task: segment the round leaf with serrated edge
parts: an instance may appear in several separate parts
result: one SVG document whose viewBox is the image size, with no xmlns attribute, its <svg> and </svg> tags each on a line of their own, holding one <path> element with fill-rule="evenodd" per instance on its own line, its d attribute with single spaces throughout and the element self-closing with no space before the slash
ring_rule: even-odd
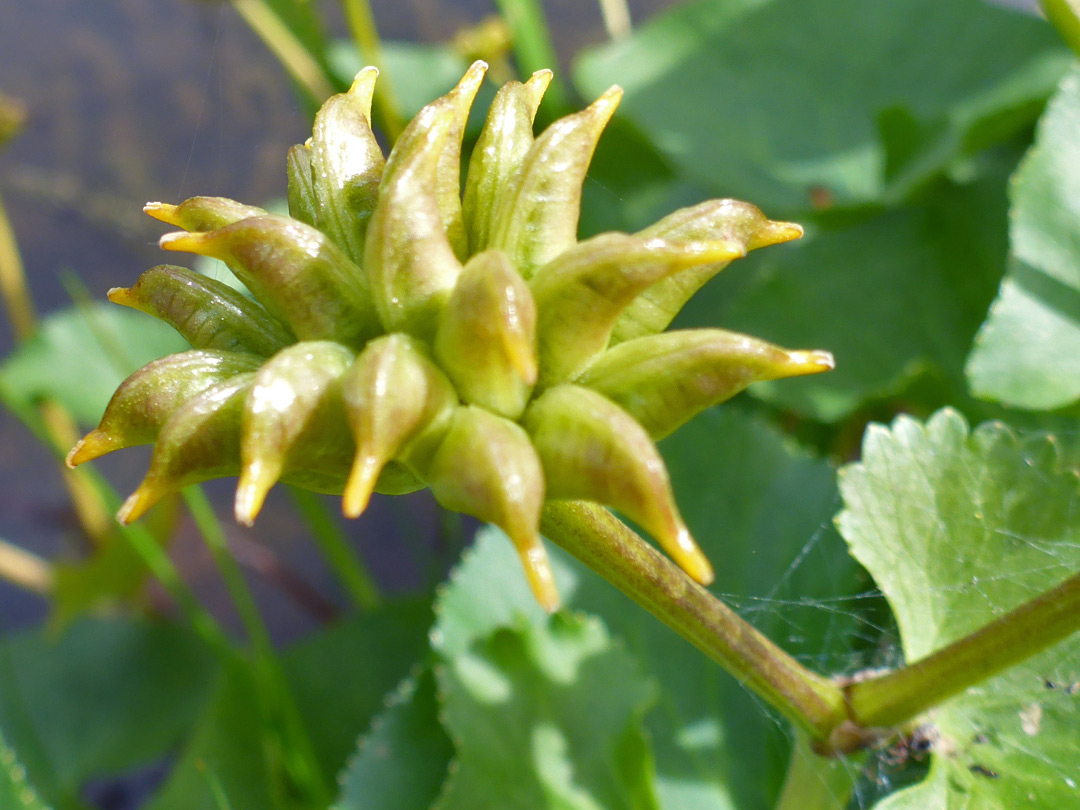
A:
<svg viewBox="0 0 1080 810">
<path fill-rule="evenodd" d="M 1053 438 L 1042 434 L 1018 436 L 1000 423 L 988 423 L 972 431 L 960 415 L 945 409 L 924 425 L 904 416 L 888 428 L 874 425 L 866 434 L 862 461 L 841 471 L 841 489 L 846 505 L 837 522 L 855 557 L 868 569 L 894 609 L 907 661 L 914 661 L 977 629 L 1080 570 L 1080 484 L 1075 451 L 1066 456 Z M 1080 774 L 1075 742 L 1080 706 L 1073 685 L 1080 682 L 1080 639 L 1075 636 L 942 704 L 925 719 L 936 729 L 933 766 L 928 780 L 885 801 L 890 810 L 944 806 L 997 810 L 1025 807 L 1054 810 L 1075 805 Z"/>
</svg>

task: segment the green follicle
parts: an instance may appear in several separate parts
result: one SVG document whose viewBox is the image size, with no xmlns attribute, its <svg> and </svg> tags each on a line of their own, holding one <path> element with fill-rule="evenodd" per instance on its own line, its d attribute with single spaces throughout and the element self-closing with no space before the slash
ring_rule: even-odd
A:
<svg viewBox="0 0 1080 810">
<path fill-rule="evenodd" d="M 109 301 L 148 313 L 171 325 L 193 348 L 247 352 L 267 357 L 296 339 L 260 306 L 224 283 L 181 267 L 161 265 L 144 272 L 131 288 L 112 288 L 108 293 Z"/>
<path fill-rule="evenodd" d="M 432 194 L 443 236 L 456 257 L 464 257 L 466 242 L 461 210 L 460 187 L 460 165 L 461 143 L 472 102 L 483 80 L 488 65 L 482 62 L 474 62 L 459 83 L 446 95 L 424 107 L 400 135 L 388 158 L 380 193 L 384 195 L 400 182 L 400 175 L 415 171 L 421 164 L 428 176 L 425 183 L 430 183 L 430 190 L 424 189 L 423 194 Z M 432 165 L 417 160 L 416 153 L 435 152 Z M 418 187 L 410 183 L 411 190 Z"/>
<path fill-rule="evenodd" d="M 530 285 L 537 305 L 540 367 L 540 383 L 542 387 L 571 379 L 608 345 L 613 326 L 619 316 L 635 297 L 659 281 L 693 267 L 732 259 L 743 255 L 742 245 L 724 240 L 705 242 L 671 242 L 655 238 L 650 239 L 610 232 L 582 242 L 539 270 Z"/>
<path fill-rule="evenodd" d="M 266 309 L 285 322 L 300 340 L 328 339 L 356 345 L 377 334 L 379 327 L 363 272 L 320 231 L 287 217 L 269 215 L 244 220 L 214 231 L 198 233 L 170 233 L 160 238 L 162 249 L 190 252 L 223 260 Z"/>
<path fill-rule="evenodd" d="M 444 309 L 435 338 L 435 353 L 440 364 L 455 385 L 461 398 L 467 403 L 480 405 L 500 415 L 516 419 L 524 409 L 538 376 L 536 353 L 536 308 L 529 288 L 501 251 L 490 250 L 477 255 L 466 265 Z"/>
<path fill-rule="evenodd" d="M 443 226 L 437 202 L 435 181 L 439 158 L 452 122 L 446 117 L 435 119 L 426 137 L 409 139 L 410 151 L 401 153 L 400 141 L 390 156 L 379 203 L 370 221 L 364 267 L 371 280 L 375 303 L 384 326 L 390 331 L 402 331 L 424 338 L 430 338 L 434 331 L 438 314 L 454 286 L 461 269 Z"/>
<path fill-rule="evenodd" d="M 372 95 L 378 71 L 374 68 L 367 68 L 359 73 L 348 92 L 330 97 L 317 114 L 309 153 L 312 199 L 310 206 L 320 230 L 324 232 L 356 262 L 363 262 L 367 224 L 376 204 L 384 163 L 382 152 L 371 130 L 370 116 Z M 304 171 L 302 165 L 297 165 L 296 172 Z"/>
<path fill-rule="evenodd" d="M 118 522 L 127 525 L 140 517 L 163 497 L 188 485 L 219 477 L 236 475 L 240 468 L 239 437 L 242 410 L 255 377 L 255 372 L 249 372 L 213 386 L 189 400 L 171 416 L 160 431 L 148 472 L 141 484 L 123 504 L 117 515 Z"/>
<path fill-rule="evenodd" d="M 533 124 L 538 107 L 553 75 L 549 70 L 536 72 L 526 83 L 509 82 L 497 92 L 471 156 L 462 203 L 464 219 L 468 228 L 467 236 L 471 252 L 478 253 L 489 247 L 495 218 L 507 190 L 534 141 Z"/>
<path fill-rule="evenodd" d="M 658 238 L 673 242 L 725 240 L 741 246 L 743 253 L 763 247 L 793 240 L 802 237 L 803 229 L 795 223 L 771 221 L 754 205 L 736 200 L 724 199 L 709 201 L 674 212 L 636 235 L 642 238 Z M 629 305 L 616 322 L 610 341 L 614 344 L 630 339 L 663 331 L 692 296 L 706 283 L 728 265 L 729 261 L 725 260 L 699 266 L 665 279 L 646 290 Z"/>
<path fill-rule="evenodd" d="M 539 535 L 539 518 L 545 495 L 545 475 L 540 461 L 528 435 L 519 425 L 476 406 L 461 406 L 455 410 L 449 429 L 427 467 L 420 471 L 439 503 L 449 509 L 471 515 L 501 527 L 514 543 L 525 568 L 527 578 L 537 600 L 547 610 L 557 610 L 559 600 L 550 566 Z"/>
<path fill-rule="evenodd" d="M 220 351 L 197 350 L 167 356 L 142 367 L 125 380 L 113 395 L 98 426 L 74 446 L 65 460 L 70 468 L 119 449 L 154 442 L 163 426 L 174 412 L 190 399 L 225 379 L 256 369 L 263 359 L 245 354 Z"/>
<path fill-rule="evenodd" d="M 267 215 L 267 211 L 226 198 L 201 196 L 189 199 L 178 205 L 156 202 L 147 202 L 143 211 L 158 220 L 185 230 L 196 232 L 214 230 L 248 218 Z"/>
<path fill-rule="evenodd" d="M 621 100 L 622 90 L 617 86 L 611 88 L 585 110 L 552 123 L 533 143 L 500 202 L 491 236 L 491 245 L 508 253 L 524 278 L 529 279 L 536 270 L 576 244 L 583 181 L 599 138 Z"/>
<path fill-rule="evenodd" d="M 318 223 L 317 203 L 312 172 L 310 145 L 298 144 L 289 149 L 286 162 L 287 178 L 287 196 L 289 216 L 309 226 L 316 227 Z"/>
<path fill-rule="evenodd" d="M 574 381 L 602 394 L 625 409 L 656 440 L 667 436 L 699 412 L 729 399 L 754 382 L 819 373 L 834 368 L 833 355 L 822 351 L 791 351 L 752 337 L 716 329 L 679 330 L 623 342 L 605 352 Z"/>
<path fill-rule="evenodd" d="M 349 517 L 358 517 L 365 509 L 380 475 L 389 462 L 403 454 L 409 442 L 421 432 L 447 420 L 457 401 L 452 384 L 414 340 L 404 335 L 395 334 L 382 337 L 369 343 L 345 373 L 341 385 L 346 417 L 356 446 L 355 456 L 343 496 L 343 513 Z"/>
<path fill-rule="evenodd" d="M 549 497 L 593 501 L 619 510 L 644 527 L 691 577 L 704 585 L 714 579 L 711 566 L 690 535 L 676 508 L 667 471 L 659 452 L 646 432 L 630 415 L 602 395 L 577 385 L 561 385 L 547 391 L 535 400 L 523 416 L 522 423 L 530 436 L 543 465 Z"/>
<path fill-rule="evenodd" d="M 241 436 L 241 471 L 236 494 L 235 511 L 238 522 L 251 526 L 261 508 L 266 495 L 288 466 L 307 466 L 296 463 L 298 457 L 321 459 L 328 468 L 340 468 L 352 461 L 352 454 L 341 395 L 341 378 L 353 361 L 354 354 L 342 345 L 326 341 L 304 341 L 281 351 L 263 365 L 257 373 L 243 412 Z"/>
</svg>

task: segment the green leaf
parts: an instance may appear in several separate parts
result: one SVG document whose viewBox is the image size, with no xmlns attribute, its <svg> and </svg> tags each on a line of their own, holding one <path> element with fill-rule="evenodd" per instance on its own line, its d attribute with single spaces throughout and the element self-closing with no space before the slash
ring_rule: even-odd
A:
<svg viewBox="0 0 1080 810">
<path fill-rule="evenodd" d="M 431 624 L 431 607 L 427 601 L 394 602 L 381 609 L 359 615 L 308 638 L 289 651 L 285 661 L 285 669 L 317 754 L 327 773 L 337 773 L 354 749 L 358 735 L 367 729 L 372 719 L 384 706 L 384 696 L 400 682 L 428 649 L 427 635 Z"/>
<path fill-rule="evenodd" d="M 80 423 L 93 424 L 97 422 L 112 394 L 125 377 L 143 365 L 162 356 L 187 349 L 187 345 L 171 328 L 147 315 L 108 304 L 85 307 L 72 307 L 52 314 L 44 319 L 34 337 L 17 348 L 0 366 L 0 385 L 14 402 L 13 407 L 26 407 L 36 399 L 49 398 L 59 401 Z"/>
<path fill-rule="evenodd" d="M 445 724 L 457 747 L 457 762 L 437 807 L 442 810 L 488 807 L 533 809 L 603 810 L 659 808 L 654 795 L 651 758 L 640 719 L 655 695 L 650 683 L 641 675 L 633 658 L 611 640 L 599 620 L 557 613 L 546 625 L 527 625 L 518 630 L 500 629 L 436 670 L 443 697 Z"/>
<path fill-rule="evenodd" d="M 841 205 L 895 199 L 960 156 L 1018 131 L 1033 117 L 1068 63 L 1068 53 L 1045 22 L 975 0 L 867 2 L 860 0 L 741 0 L 722 4 L 701 0 L 678 7 L 641 27 L 633 37 L 592 51 L 579 61 L 575 77 L 583 95 L 591 98 L 616 81 L 627 90 L 620 112 L 635 122 L 690 181 L 705 182 L 720 194 L 751 200 L 771 214 L 811 209 L 811 198 L 824 192 Z"/>
<path fill-rule="evenodd" d="M 978 335 L 966 370 L 975 395 L 1023 408 L 1048 409 L 1062 407 L 1080 399 L 1080 165 L 1080 69 L 1065 77 L 1039 125 L 1036 142 L 1017 171 L 1011 189 L 1011 247 L 1015 258 L 987 320 Z"/>
<path fill-rule="evenodd" d="M 2 732 L 0 732 L 0 806 L 6 810 L 49 810 L 26 780 L 26 769 L 20 763 L 15 752 L 7 743 Z"/>
<path fill-rule="evenodd" d="M 426 635 L 431 621 L 429 604 L 405 601 L 360 615 L 317 633 L 284 654 L 283 666 L 305 727 L 324 773 L 337 774 L 355 747 L 356 740 L 383 706 L 383 696 L 402 680 L 427 648 Z M 252 668 L 237 665 L 222 675 L 215 696 L 198 719 L 198 725 L 162 791 L 149 806 L 151 810 L 219 810 L 208 775 L 221 784 L 233 810 L 276 810 L 287 807 L 277 754 L 265 746 L 266 720 L 258 699 L 259 691 Z"/>
<path fill-rule="evenodd" d="M 846 509 L 837 520 L 853 554 L 866 566 L 892 607 L 899 627 L 906 661 L 914 661 L 977 629 L 1080 570 L 1079 454 L 1063 455 L 1057 441 L 1043 434 L 1017 435 L 1000 423 L 987 423 L 972 432 L 959 414 L 945 409 L 924 425 L 903 416 L 889 428 L 871 426 L 864 442 L 862 462 L 844 469 L 840 479 Z M 1063 643 L 939 706 L 926 720 L 936 729 L 934 761 L 928 780 L 887 800 L 881 808 L 957 807 L 992 810 L 1022 807 L 1054 809 L 1075 805 L 1080 774 L 1074 736 L 1080 721 L 1079 687 L 1080 636 Z"/>
<path fill-rule="evenodd" d="M 359 749 L 342 775 L 342 792 L 333 810 L 427 810 L 432 806 L 445 779 L 454 751 L 453 745 L 440 724 L 435 679 L 430 669 L 425 670 L 407 680 L 392 694 L 385 709 L 373 722 L 371 731 L 360 740 Z"/>
<path fill-rule="evenodd" d="M 259 687 L 255 680 L 253 669 L 238 662 L 222 672 L 211 698 L 196 718 L 196 728 L 171 771 L 165 785 L 147 802 L 146 810 L 221 810 L 213 789 L 217 785 L 228 801 L 230 810 L 286 810 L 279 770 L 267 768 L 267 748 L 264 744 L 265 719 L 258 702 Z"/>
<path fill-rule="evenodd" d="M 837 368 L 827 374 L 757 385 L 750 390 L 757 396 L 820 421 L 838 421 L 869 400 L 898 393 L 918 375 L 935 374 L 954 394 L 965 390 L 963 368 L 968 349 L 1004 272 L 1006 251 L 1005 171 L 1000 166 L 966 187 L 942 181 L 922 202 L 856 218 L 822 223 L 797 244 L 760 251 L 724 271 L 688 303 L 679 325 L 716 325 L 791 347 L 832 350 Z"/>
<path fill-rule="evenodd" d="M 849 666 L 854 633 L 867 630 L 846 597 L 861 590 L 855 566 L 828 521 L 839 503 L 831 468 L 790 448 L 776 431 L 731 407 L 705 412 L 661 444 L 681 511 L 696 539 L 716 566 L 718 579 L 713 589 L 774 640 L 822 672 Z M 790 742 L 781 725 L 732 678 L 644 610 L 549 543 L 556 582 L 566 605 L 598 614 L 660 685 L 659 702 L 645 718 L 656 760 L 657 790 L 662 806 L 671 810 L 763 809 L 772 805 L 781 780 Z M 548 619 L 528 593 L 512 546 L 502 534 L 490 529 L 481 532 L 440 598 L 434 643 L 447 658 L 462 654 L 500 627 L 543 626 Z"/>
<path fill-rule="evenodd" d="M 167 753 L 190 727 L 195 713 L 206 698 L 212 680 L 213 662 L 206 648 L 186 629 L 163 623 L 99 620 L 78 622 L 58 637 L 39 632 L 16 635 L 7 642 L 0 665 L 0 725 L 10 736 L 10 743 L 27 752 L 36 751 L 39 756 L 26 762 L 39 788 L 50 796 L 76 796 L 83 782 L 90 777 L 114 774 L 148 764 Z"/>
</svg>

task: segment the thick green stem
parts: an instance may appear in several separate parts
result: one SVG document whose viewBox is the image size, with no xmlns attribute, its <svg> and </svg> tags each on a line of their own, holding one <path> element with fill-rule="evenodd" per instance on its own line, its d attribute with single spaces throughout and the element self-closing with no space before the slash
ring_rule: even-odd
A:
<svg viewBox="0 0 1080 810">
<path fill-rule="evenodd" d="M 605 509 L 585 502 L 566 501 L 550 503 L 543 512 L 542 527 L 544 534 L 601 575 L 730 672 L 742 683 L 816 739 L 826 739 L 847 717 L 844 695 L 838 684 L 802 666 L 713 595 L 690 580 L 686 574 Z"/>
<path fill-rule="evenodd" d="M 1080 56 L 1080 2 L 1076 0 L 1039 0 L 1042 8 L 1048 19 L 1057 29 L 1066 43 L 1076 54 Z"/>
<path fill-rule="evenodd" d="M 314 539 L 339 580 L 354 603 L 361 610 L 367 611 L 376 609 L 381 604 L 381 594 L 373 578 L 364 563 L 334 520 L 327 512 L 322 502 L 311 492 L 290 486 L 289 491 L 295 504 L 308 526 Z"/>
<path fill-rule="evenodd" d="M 333 88 L 318 63 L 290 30 L 263 0 L 233 0 L 233 6 L 249 26 L 279 60 L 293 78 L 309 93 L 317 105 L 333 94 Z"/>
<path fill-rule="evenodd" d="M 862 728 L 894 727 L 911 719 L 937 704 L 1003 670 L 1036 654 L 1080 630 L 1080 573 L 1051 590 L 1033 599 L 971 634 L 918 661 L 882 675 L 851 683 L 847 688 L 851 719 Z"/>
<path fill-rule="evenodd" d="M 194 485 L 183 491 L 184 500 L 211 554 L 239 615 L 252 646 L 256 676 L 262 693 L 261 697 L 270 728 L 275 729 L 277 738 L 267 742 L 273 758 L 281 760 L 293 784 L 301 790 L 314 805 L 321 806 L 329 799 L 329 791 L 324 782 L 315 752 L 266 627 L 252 593 L 239 566 L 229 550 L 225 533 L 211 505 L 200 488 Z"/>
<path fill-rule="evenodd" d="M 373 100 L 374 112 L 391 143 L 395 141 L 404 128 L 405 122 L 393 88 L 392 78 L 385 69 L 381 41 L 368 0 L 342 0 L 348 25 L 355 42 L 365 60 L 382 71 L 379 78 Z"/>
<path fill-rule="evenodd" d="M 774 810 L 843 810 L 848 806 L 852 792 L 861 774 L 860 764 L 856 759 L 828 758 L 815 753 L 812 741 L 805 734 L 799 734 L 792 749 L 784 782 Z"/>
</svg>

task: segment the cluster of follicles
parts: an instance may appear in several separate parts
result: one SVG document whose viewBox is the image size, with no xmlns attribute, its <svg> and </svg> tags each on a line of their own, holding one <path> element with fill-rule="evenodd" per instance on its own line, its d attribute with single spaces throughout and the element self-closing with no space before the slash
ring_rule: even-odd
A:
<svg viewBox="0 0 1080 810">
<path fill-rule="evenodd" d="M 150 203 L 147 213 L 182 230 L 161 237 L 161 248 L 220 258 L 246 290 L 167 264 L 147 270 L 131 288 L 111 290 L 110 300 L 157 317 L 176 328 L 193 348 L 152 362 L 129 377 L 114 394 L 100 424 L 69 453 L 72 466 L 133 444 L 155 444 L 149 471 L 117 515 L 125 523 L 137 519 L 163 496 L 209 478 L 239 475 L 234 508 L 239 522 L 252 524 L 276 481 L 341 495 L 345 516 L 360 516 L 373 492 L 403 493 L 429 487 L 440 505 L 500 526 L 518 549 L 531 588 L 542 605 L 553 610 L 559 603 L 539 530 L 544 503 L 556 499 L 579 499 L 608 506 L 642 526 L 694 579 L 707 584 L 713 573 L 680 517 L 656 440 L 755 381 L 817 372 L 833 367 L 824 351 L 790 351 L 718 328 L 663 332 L 690 296 L 734 258 L 802 234 L 797 225 L 770 221 L 752 205 L 730 200 L 710 201 L 675 212 L 638 234 L 608 233 L 577 241 L 582 185 L 597 141 L 621 98 L 618 87 L 534 136 L 533 119 L 552 74 L 545 70 L 499 89 L 471 155 L 463 190 L 460 169 L 463 132 L 486 66 L 477 62 L 448 94 L 419 111 L 386 158 L 371 131 L 370 105 L 377 71 L 363 69 L 348 92 L 329 98 L 317 115 L 311 139 L 288 153 L 289 217 L 221 198 L 196 197 L 177 205 Z"/>
</svg>

